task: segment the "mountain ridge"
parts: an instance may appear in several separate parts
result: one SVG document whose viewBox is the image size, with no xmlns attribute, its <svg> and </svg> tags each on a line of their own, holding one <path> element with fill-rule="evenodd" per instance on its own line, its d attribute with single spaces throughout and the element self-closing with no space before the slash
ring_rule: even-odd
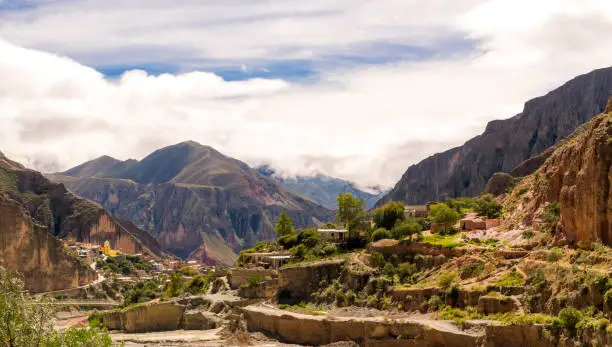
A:
<svg viewBox="0 0 612 347">
<path fill-rule="evenodd" d="M 511 118 L 503 120 L 494 120 L 488 123 L 483 133 L 467 141 L 462 145 L 431 156 L 409 167 L 392 190 L 377 203 L 377 207 L 391 200 L 401 201 L 411 204 L 419 204 L 431 201 L 441 201 L 448 197 L 471 196 L 479 194 L 484 188 L 488 180 L 497 172 L 510 172 L 525 161 L 542 153 L 572 133 L 575 129 L 603 111 L 612 91 L 612 66 L 590 72 L 576 77 L 544 95 L 527 101 L 522 112 Z"/>
</svg>

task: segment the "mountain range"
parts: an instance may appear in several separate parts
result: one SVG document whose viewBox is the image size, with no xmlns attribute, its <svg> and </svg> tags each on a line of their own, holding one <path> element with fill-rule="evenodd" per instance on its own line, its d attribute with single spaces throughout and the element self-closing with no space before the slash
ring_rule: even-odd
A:
<svg viewBox="0 0 612 347">
<path fill-rule="evenodd" d="M 96 201 L 116 217 L 128 220 L 155 237 L 167 251 L 183 258 L 200 261 L 210 264 L 232 264 L 240 250 L 254 245 L 258 241 L 275 239 L 274 223 L 282 211 L 286 211 L 292 218 L 296 227 L 304 227 L 331 220 L 335 212 L 283 188 L 276 180 L 265 176 L 242 162 L 224 155 L 212 148 L 190 141 L 157 150 L 140 161 L 134 160 L 121 161 L 107 156 L 98 158 L 61 173 L 48 175 L 52 180 L 65 184 L 70 190 L 83 197 Z"/>
<path fill-rule="evenodd" d="M 410 166 L 392 190 L 376 204 L 381 205 L 390 201 L 401 201 L 411 204 L 420 204 L 432 201 L 441 201 L 448 197 L 471 196 L 480 194 L 491 177 L 498 172 L 511 172 L 524 162 L 532 158 L 534 163 L 540 163 L 553 152 L 547 150 L 568 136 L 581 125 L 585 123 L 604 110 L 609 97 L 612 93 L 612 67 L 593 71 L 575 78 L 545 95 L 531 100 L 526 103 L 522 112 L 509 119 L 492 121 L 486 127 L 484 133 L 469 140 L 463 145 L 429 157 L 414 165 Z M 539 165 L 531 165 L 533 171 Z M 529 171 L 520 173 L 526 175 Z"/>
<path fill-rule="evenodd" d="M 274 178 L 287 189 L 305 197 L 329 209 L 337 210 L 337 198 L 340 194 L 349 193 L 358 198 L 364 200 L 368 209 L 372 207 L 387 192 L 377 187 L 370 188 L 371 193 L 358 188 L 354 183 L 344 180 L 320 174 L 313 176 L 301 176 L 284 178 L 277 174 L 275 170 L 267 165 L 257 167 L 258 172 L 263 175 Z"/>
</svg>

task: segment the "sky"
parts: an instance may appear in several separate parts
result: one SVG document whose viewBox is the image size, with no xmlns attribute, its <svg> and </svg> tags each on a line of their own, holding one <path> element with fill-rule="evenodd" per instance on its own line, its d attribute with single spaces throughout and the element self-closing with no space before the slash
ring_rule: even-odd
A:
<svg viewBox="0 0 612 347">
<path fill-rule="evenodd" d="M 0 0 L 0 152 L 28 166 L 48 173 L 64 170 L 101 155 L 140 159 L 158 148 L 191 139 L 255 166 L 268 163 L 284 176 L 324 174 L 349 180 L 363 186 L 392 187 L 408 167 L 433 154 L 454 147 L 483 132 L 488 121 L 512 117 L 521 111 L 525 101 L 549 91 L 578 75 L 612 64 L 612 0 L 239 0 Z"/>
</svg>

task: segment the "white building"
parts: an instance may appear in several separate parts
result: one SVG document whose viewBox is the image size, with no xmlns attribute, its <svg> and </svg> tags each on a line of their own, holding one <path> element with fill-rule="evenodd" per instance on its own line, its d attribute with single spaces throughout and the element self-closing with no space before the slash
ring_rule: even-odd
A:
<svg viewBox="0 0 612 347">
<path fill-rule="evenodd" d="M 340 229 L 317 229 L 317 230 L 324 240 L 330 242 L 334 242 L 336 243 L 345 241 L 348 237 L 348 230 Z"/>
</svg>

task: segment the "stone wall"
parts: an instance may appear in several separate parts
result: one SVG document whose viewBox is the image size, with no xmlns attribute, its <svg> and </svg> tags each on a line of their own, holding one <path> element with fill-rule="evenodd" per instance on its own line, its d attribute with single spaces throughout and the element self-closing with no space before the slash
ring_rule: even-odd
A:
<svg viewBox="0 0 612 347">
<path fill-rule="evenodd" d="M 318 262 L 285 268 L 279 271 L 280 286 L 279 291 L 280 295 L 288 295 L 293 299 L 308 299 L 312 293 L 318 290 L 322 281 L 330 283 L 335 279 L 339 278 L 345 260 L 336 260 L 320 261 Z"/>
</svg>

